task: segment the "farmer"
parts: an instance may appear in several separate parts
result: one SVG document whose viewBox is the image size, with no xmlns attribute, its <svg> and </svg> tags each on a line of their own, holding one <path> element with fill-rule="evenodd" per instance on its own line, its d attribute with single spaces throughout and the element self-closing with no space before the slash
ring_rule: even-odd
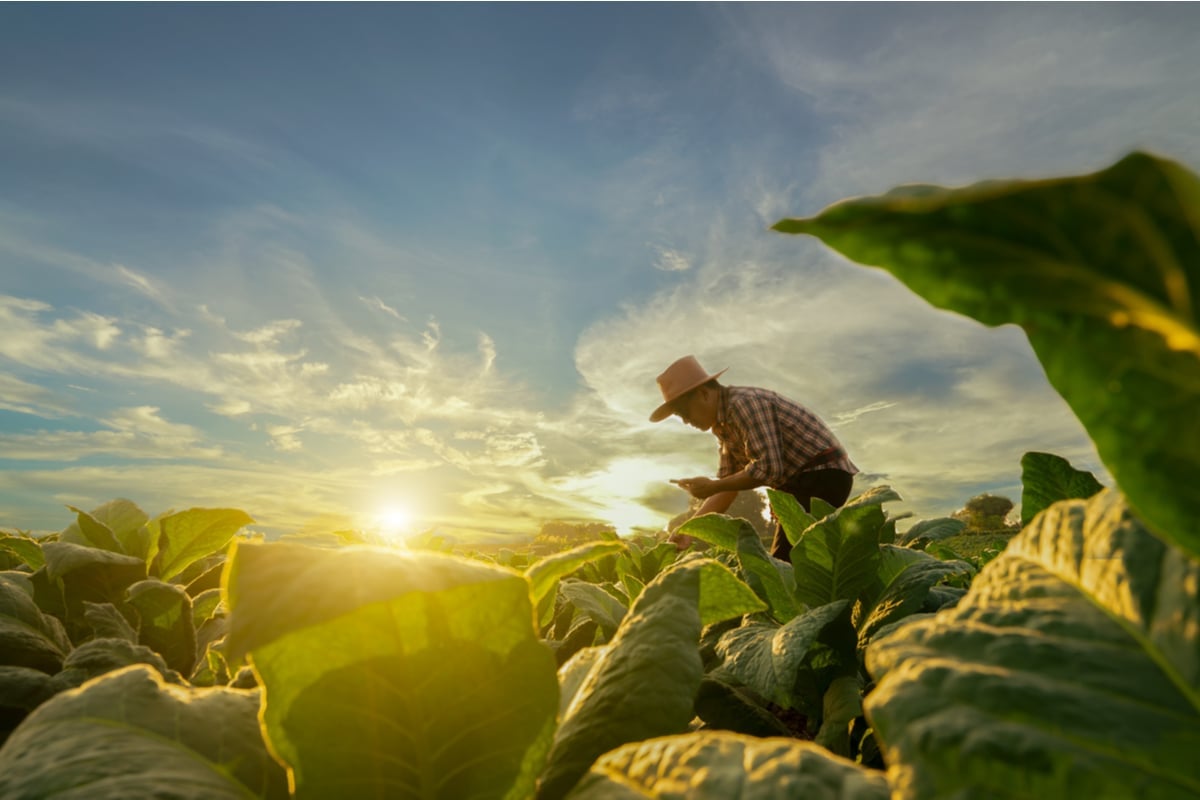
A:
<svg viewBox="0 0 1200 800">
<path fill-rule="evenodd" d="M 693 516 L 727 511 L 739 492 L 766 485 L 789 493 L 808 511 L 813 496 L 839 508 L 849 497 L 856 468 L 833 433 L 811 410 L 772 391 L 760 388 L 721 385 L 717 380 L 726 370 L 709 375 L 697 360 L 691 355 L 675 360 L 657 379 L 664 401 L 649 417 L 654 423 L 676 414 L 687 424 L 703 431 L 711 430 L 721 446 L 718 478 L 700 477 L 671 480 L 703 502 Z M 776 523 L 771 555 L 789 561 L 791 546 L 780 524 Z M 690 544 L 690 537 L 675 537 L 676 544 L 682 548 Z"/>
</svg>

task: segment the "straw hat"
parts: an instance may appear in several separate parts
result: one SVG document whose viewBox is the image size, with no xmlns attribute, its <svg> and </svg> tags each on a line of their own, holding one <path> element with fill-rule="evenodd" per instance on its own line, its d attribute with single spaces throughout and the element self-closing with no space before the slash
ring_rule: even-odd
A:
<svg viewBox="0 0 1200 800">
<path fill-rule="evenodd" d="M 658 422 L 673 414 L 672 403 L 688 392 L 722 375 L 728 368 L 709 375 L 693 355 L 689 355 L 679 359 L 670 365 L 657 379 L 664 401 L 650 416 L 650 422 Z"/>
</svg>

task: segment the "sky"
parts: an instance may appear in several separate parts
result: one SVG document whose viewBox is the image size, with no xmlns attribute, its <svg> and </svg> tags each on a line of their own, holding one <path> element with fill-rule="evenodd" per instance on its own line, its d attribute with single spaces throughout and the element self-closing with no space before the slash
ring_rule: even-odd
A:
<svg viewBox="0 0 1200 800">
<path fill-rule="evenodd" d="M 987 179 L 1083 174 L 1140 148 L 1200 169 L 1200 10 L 1195 4 L 6 4 L 0 11 L 0 528 L 53 532 L 69 525 L 74 513 L 123 496 L 153 514 L 196 506 L 243 508 L 265 533 L 351 529 L 489 539 L 527 535 L 549 519 L 608 521 L 620 530 L 663 527 L 688 501 L 667 479 L 716 473 L 716 439 L 673 420 L 651 425 L 647 416 L 661 401 L 654 378 L 674 359 L 691 353 L 729 384 L 769 387 L 808 406 L 830 424 L 861 471 L 854 492 L 887 484 L 904 499 L 887 510 L 921 520 L 951 513 L 984 491 L 1020 500 L 1020 455 L 1029 450 L 1051 451 L 1111 482 L 1086 433 L 1046 378 L 1019 328 L 991 328 L 930 306 L 885 272 L 850 263 L 813 239 L 770 232 L 778 219 L 811 215 L 839 200 L 915 182 L 959 186 Z"/>
</svg>

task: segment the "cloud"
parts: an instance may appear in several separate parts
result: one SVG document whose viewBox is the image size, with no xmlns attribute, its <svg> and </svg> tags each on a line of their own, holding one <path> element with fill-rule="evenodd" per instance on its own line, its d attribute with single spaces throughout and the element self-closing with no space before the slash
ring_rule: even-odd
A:
<svg viewBox="0 0 1200 800">
<path fill-rule="evenodd" d="M 141 406 L 116 410 L 100 422 L 107 429 L 98 431 L 43 430 L 25 434 L 0 433 L 0 452 L 7 461 L 77 461 L 94 456 L 114 456 L 131 459 L 172 460 L 176 459 L 199 460 L 216 460 L 225 456 L 222 448 L 204 442 L 204 434 L 193 426 L 170 422 L 161 416 L 157 407 Z"/>
<path fill-rule="evenodd" d="M 62 401 L 57 393 L 43 386 L 27 382 L 8 374 L 0 373 L 0 409 L 47 418 L 70 416 L 75 412 L 70 403 Z"/>
<path fill-rule="evenodd" d="M 406 318 L 393 308 L 389 306 L 381 299 L 377 297 L 360 297 L 359 299 L 370 308 L 378 310 L 391 316 L 400 321 L 406 321 Z"/>
<path fill-rule="evenodd" d="M 690 269 L 692 265 L 686 255 L 678 251 L 667 248 L 659 247 L 657 249 L 659 256 L 653 265 L 658 269 L 667 272 L 682 272 Z"/>
<path fill-rule="evenodd" d="M 1042 177 L 1048 174 L 1072 174 L 1102 168 L 1135 147 L 1157 148 L 1186 160 L 1200 158 L 1200 121 L 1195 116 L 1200 89 L 1189 77 L 1200 65 L 1200 46 L 1178 10 L 1095 7 L 1082 14 L 1075 8 L 1044 6 L 1025 14 L 1012 6 L 896 9 L 854 32 L 827 29 L 810 14 L 785 14 L 762 6 L 729 18 L 742 29 L 743 43 L 779 82 L 804 96 L 830 126 L 831 134 L 817 157 L 817 175 L 803 193 L 820 204 L 909 182 L 962 184 L 988 177 Z"/>
</svg>

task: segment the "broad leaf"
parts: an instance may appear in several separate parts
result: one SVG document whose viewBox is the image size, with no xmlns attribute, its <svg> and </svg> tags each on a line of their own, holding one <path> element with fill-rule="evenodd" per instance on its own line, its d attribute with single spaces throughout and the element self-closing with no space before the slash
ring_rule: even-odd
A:
<svg viewBox="0 0 1200 800">
<path fill-rule="evenodd" d="M 786 492 L 768 488 L 767 492 L 769 503 L 773 513 L 782 526 L 786 537 L 791 544 L 795 545 L 805 530 L 817 521 L 817 518 L 808 513 L 794 496 Z"/>
<path fill-rule="evenodd" d="M 806 661 L 810 649 L 829 625 L 844 619 L 848 601 L 841 600 L 803 612 L 783 626 L 761 622 L 748 622 L 722 636 L 717 646 L 717 653 L 723 659 L 722 672 L 758 694 L 784 708 L 793 708 L 800 705 L 795 694 L 799 672 L 807 668 Z"/>
<path fill-rule="evenodd" d="M 238 530 L 255 521 L 244 512 L 236 509 L 209 509 L 195 508 L 158 517 L 146 524 L 157 543 L 157 575 L 163 580 L 168 580 L 184 571 L 192 563 L 224 550 Z"/>
<path fill-rule="evenodd" d="M 862 715 L 862 687 L 858 675 L 836 677 L 825 693 L 823 699 L 823 708 L 822 723 L 814 741 L 838 756 L 848 757 L 851 755 L 850 742 L 850 727 L 853 720 Z"/>
<path fill-rule="evenodd" d="M 734 618 L 767 610 L 767 606 L 755 593 L 752 588 L 740 579 L 727 567 L 713 559 L 702 558 L 690 563 L 695 563 L 700 575 L 699 611 L 702 625 L 710 625 Z"/>
<path fill-rule="evenodd" d="M 56 682 L 63 688 L 73 688 L 97 677 L 131 665 L 144 664 L 153 667 L 167 682 L 180 684 L 184 682 L 182 676 L 168 667 L 162 656 L 149 648 L 121 638 L 99 638 L 87 642 L 74 649 L 64 661 L 62 671 L 55 676 Z"/>
<path fill-rule="evenodd" d="M 632 743 L 609 752 L 597 761 L 570 796 L 571 800 L 729 800 L 775 800 L 779 798 L 803 798 L 807 800 L 889 800 L 889 785 L 881 773 L 836 756 L 816 744 L 784 738 L 760 738 L 725 732 L 699 732 Z"/>
<path fill-rule="evenodd" d="M 1066 459 L 1053 454 L 1037 452 L 1027 452 L 1021 458 L 1022 474 L 1021 520 L 1022 527 L 1028 525 L 1037 514 L 1059 500 L 1089 498 L 1104 488 L 1090 471 L 1075 470 Z"/>
<path fill-rule="evenodd" d="M 61 689 L 51 676 L 40 670 L 18 666 L 0 666 L 0 744 L 1 746 L 13 729 L 33 710 L 56 694 Z"/>
<path fill-rule="evenodd" d="M 679 532 L 729 551 L 737 551 L 739 526 L 733 518 L 719 514 L 706 514 L 702 516 L 691 518 L 679 528 Z"/>
<path fill-rule="evenodd" d="M 42 612 L 34 601 L 28 576 L 22 573 L 0 572 L 0 665 L 31 668 L 50 674 L 58 672 L 66 655 L 70 650 L 70 643 L 57 619 Z"/>
<path fill-rule="evenodd" d="M 560 583 L 560 590 L 563 596 L 576 608 L 579 613 L 596 622 L 600 627 L 606 639 L 610 639 L 615 633 L 626 613 L 627 609 L 622 602 L 598 585 L 578 580 L 567 580 Z"/>
<path fill-rule="evenodd" d="M 132 585 L 128 590 L 128 603 L 138 611 L 140 620 L 138 641 L 161 654 L 169 666 L 183 674 L 190 674 L 194 666 L 196 657 L 196 633 L 193 623 L 191 599 L 182 587 L 154 579 L 149 579 Z"/>
<path fill-rule="evenodd" d="M 262 717 L 272 750 L 288 765 L 298 798 L 385 796 L 393 798 L 529 797 L 552 735 L 558 701 L 554 654 L 536 638 L 529 584 L 521 573 L 447 555 L 354 546 L 331 550 L 290 543 L 238 544 L 231 550 L 225 588 L 230 623 L 225 655 L 235 658 L 246 651 L 269 698 Z"/>
<path fill-rule="evenodd" d="M 88 513 L 72 506 L 67 507 L 77 514 L 77 521 L 75 525 L 63 531 L 60 540 L 98 548 L 112 552 L 123 552 L 122 548 L 112 531 L 104 524 Z"/>
<path fill-rule="evenodd" d="M 695 715 L 704 722 L 704 729 L 728 731 L 761 737 L 776 736 L 791 736 L 792 732 L 784 722 L 763 704 L 761 699 L 743 687 L 734 685 L 710 672 L 703 678 L 694 703 Z"/>
<path fill-rule="evenodd" d="M 538 606 L 544 597 L 552 592 L 560 579 L 570 574 L 585 564 L 608 555 L 625 551 L 627 547 L 624 542 L 602 541 L 583 545 L 539 560 L 525 570 L 526 577 L 530 580 L 534 607 Z"/>
<path fill-rule="evenodd" d="M 606 644 L 592 647 L 586 647 L 573 654 L 559 669 L 557 674 L 560 687 L 559 716 L 564 716 L 595 663 L 611 646 Z"/>
<path fill-rule="evenodd" d="M 124 601 L 126 587 L 146 577 L 146 564 L 136 557 L 66 542 L 48 542 L 42 545 L 46 557 L 45 576 L 49 585 L 61 588 L 68 631 L 76 641 L 91 630 L 84 617 L 84 602 L 118 604 Z"/>
<path fill-rule="evenodd" d="M 747 520 L 718 514 L 709 514 L 690 520 L 680 527 L 679 532 L 724 547 L 730 542 L 749 585 L 768 606 L 773 617 L 781 623 L 790 620 L 799 612 L 790 587 L 785 581 L 778 565 L 783 564 L 772 557 L 767 552 L 757 532 Z"/>
<path fill-rule="evenodd" d="M 879 683 L 866 700 L 867 713 L 882 742 L 897 800 L 974 796 L 998 798 L 1048 797 L 1087 800 L 1102 797 L 1182 798 L 1200 795 L 1200 629 L 1200 563 L 1151 535 L 1112 490 L 1085 501 L 1063 501 L 1046 510 L 976 577 L 968 594 L 952 609 L 897 627 L 867 649 L 867 666 Z"/>
<path fill-rule="evenodd" d="M 264 748 L 257 721 L 258 692 L 227 689 L 190 689 L 167 685 L 147 666 L 132 666 L 93 681 L 78 691 L 62 693 L 41 705 L 17 728 L 0 751 L 0 796 L 7 798 L 91 797 L 98 798 L 168 797 L 183 800 L 243 800 L 248 797 L 288 799 L 286 776 Z"/>
<path fill-rule="evenodd" d="M 825 517 L 806 530 L 792 549 L 791 559 L 795 571 L 796 599 L 810 607 L 817 607 L 839 600 L 855 600 L 871 583 L 878 565 L 880 549 L 878 532 L 886 520 L 883 510 L 877 503 L 863 502 L 858 504 L 849 504 Z M 891 497 L 875 496 L 882 501 Z"/>
<path fill-rule="evenodd" d="M 221 604 L 221 590 L 218 588 L 206 590 L 192 597 L 192 623 L 197 627 L 215 613 L 225 614 L 224 608 Z"/>
<path fill-rule="evenodd" d="M 988 325 L 1015 323 L 1023 327 L 1050 381 L 1076 413 L 1129 502 L 1157 534 L 1200 554 L 1200 379 L 1200 179 L 1177 163 L 1135 152 L 1103 172 L 1077 177 L 1037 181 L 988 182 L 955 191 L 930 187 L 899 189 L 879 197 L 858 199 L 834 205 L 812 219 L 779 221 L 776 231 L 811 234 L 855 261 L 885 268 L 933 305 L 966 314 Z"/>
<path fill-rule="evenodd" d="M 564 797 L 598 756 L 622 744 L 654 736 L 684 732 L 693 715 L 693 702 L 703 671 L 697 646 L 702 626 L 700 603 L 702 559 L 673 568 L 648 585 L 630 610 L 616 635 L 595 661 L 563 717 L 555 737 L 546 771 L 539 782 L 538 797 L 547 800 Z"/>
<path fill-rule="evenodd" d="M 933 587 L 951 577 L 968 578 L 973 571 L 972 565 L 960 560 L 941 560 L 924 552 L 886 545 L 881 552 L 878 589 L 872 592 L 869 603 L 865 603 L 855 622 L 858 632 L 858 648 L 863 650 L 880 629 L 922 610 Z"/>
<path fill-rule="evenodd" d="M 918 521 L 897 537 L 899 545 L 911 545 L 923 541 L 929 542 L 937 541 L 959 535 L 966 527 L 966 522 L 960 519 L 945 517 Z"/>
<path fill-rule="evenodd" d="M 36 570 L 43 566 L 45 559 L 38 541 L 30 537 L 17 535 L 6 534 L 0 536 L 0 548 L 10 551 L 23 563 Z"/>
<path fill-rule="evenodd" d="M 98 603 L 84 602 L 84 616 L 91 628 L 94 638 L 114 638 L 123 639 L 132 643 L 138 643 L 138 634 L 124 614 L 112 603 Z M 131 617 L 136 620 L 136 614 L 131 611 Z"/>
</svg>

